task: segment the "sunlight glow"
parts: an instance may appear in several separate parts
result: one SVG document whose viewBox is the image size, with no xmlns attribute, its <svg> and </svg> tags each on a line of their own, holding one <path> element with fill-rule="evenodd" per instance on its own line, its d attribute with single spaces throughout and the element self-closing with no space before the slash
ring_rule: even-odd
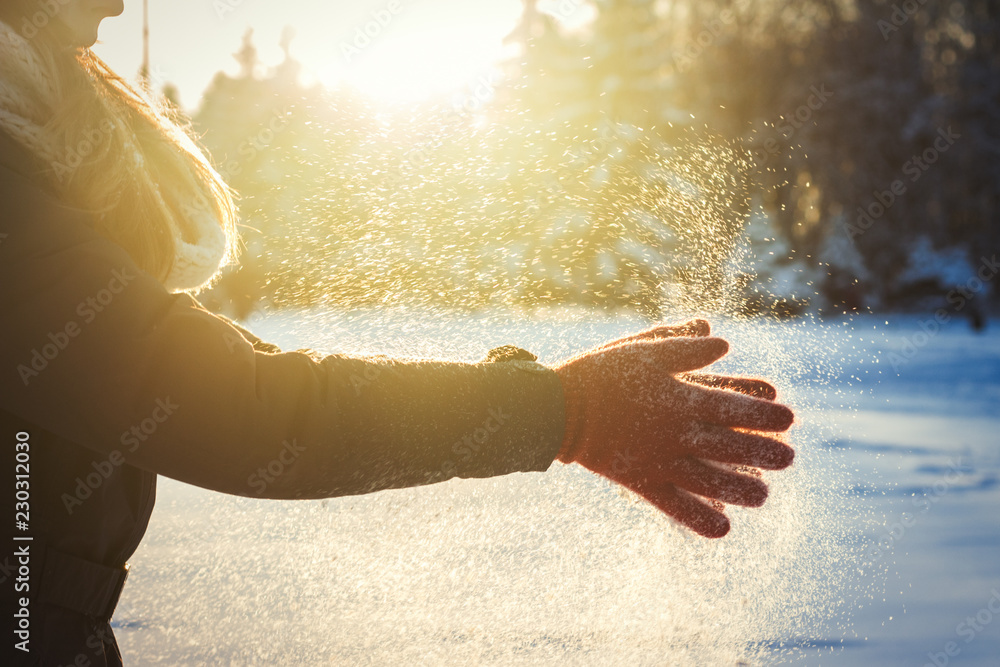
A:
<svg viewBox="0 0 1000 667">
<path fill-rule="evenodd" d="M 379 34 L 373 29 L 375 36 L 369 45 L 367 34 L 356 30 L 353 40 L 342 42 L 339 46 L 336 60 L 325 65 L 316 74 L 322 82 L 331 86 L 342 81 L 379 100 L 390 102 L 413 101 L 471 86 L 493 68 L 503 55 L 502 44 L 488 40 L 465 24 L 425 25 L 415 29 Z"/>
<path fill-rule="evenodd" d="M 279 45 L 285 25 L 295 29 L 290 54 L 303 65 L 303 76 L 331 86 L 344 82 L 379 101 L 396 103 L 417 101 L 435 95 L 474 87 L 481 76 L 488 75 L 505 53 L 502 39 L 514 29 L 522 10 L 521 0 L 495 0 L 488 3 L 472 3 L 461 0 L 360 0 L 354 3 L 323 3 L 316 0 L 288 0 L 278 3 L 225 0 L 226 12 L 217 11 L 205 0 L 154 0 L 150 3 L 151 59 L 155 79 L 178 86 L 183 105 L 193 111 L 215 73 L 221 70 L 235 76 L 239 69 L 232 56 L 240 47 L 243 35 L 249 28 L 263 68 L 278 66 L 284 55 Z M 141 53 L 141 3 L 126 3 L 123 16 L 104 21 L 95 51 L 121 74 L 132 80 L 139 68 Z"/>
</svg>

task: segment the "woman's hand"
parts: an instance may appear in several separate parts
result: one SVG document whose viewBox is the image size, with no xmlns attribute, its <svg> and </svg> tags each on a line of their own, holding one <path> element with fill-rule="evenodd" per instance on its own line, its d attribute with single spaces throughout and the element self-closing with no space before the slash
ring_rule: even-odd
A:
<svg viewBox="0 0 1000 667">
<path fill-rule="evenodd" d="M 610 343 L 570 359 L 555 368 L 563 384 L 566 403 L 566 432 L 558 460 L 566 463 L 575 462 L 638 493 L 656 507 L 705 537 L 723 537 L 731 528 L 720 502 L 755 507 L 764 504 L 768 488 L 758 476 L 736 472 L 736 465 L 775 470 L 790 466 L 795 452 L 781 441 L 749 431 L 782 432 L 789 428 L 795 417 L 789 408 L 772 402 L 777 391 L 765 381 L 693 372 L 716 361 L 728 352 L 727 341 L 709 336 L 709 323 L 701 319 L 679 325 L 659 327 Z M 697 496 L 716 501 L 710 505 Z"/>
</svg>

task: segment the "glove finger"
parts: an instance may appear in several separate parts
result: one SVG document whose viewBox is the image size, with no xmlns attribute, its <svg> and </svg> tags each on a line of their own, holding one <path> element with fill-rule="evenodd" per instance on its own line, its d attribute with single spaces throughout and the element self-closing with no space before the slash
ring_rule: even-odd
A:
<svg viewBox="0 0 1000 667">
<path fill-rule="evenodd" d="M 710 332 L 710 323 L 703 319 L 696 319 L 676 325 L 660 325 L 632 335 L 609 342 L 598 347 L 595 351 L 603 350 L 620 345 L 639 341 L 678 337 L 701 337 L 708 336 Z"/>
<path fill-rule="evenodd" d="M 776 399 L 777 391 L 770 383 L 760 379 L 728 376 L 706 373 L 684 373 L 679 376 L 682 380 L 708 387 L 733 391 L 763 399 L 772 401 Z"/>
<path fill-rule="evenodd" d="M 673 462 L 663 470 L 666 480 L 692 493 L 729 504 L 751 507 L 761 507 L 768 496 L 768 487 L 761 479 L 709 465 L 692 457 L 683 457 Z"/>
<path fill-rule="evenodd" d="M 762 431 L 786 431 L 794 421 L 794 414 L 787 406 L 735 392 L 709 388 L 694 384 L 680 383 L 676 390 L 677 398 L 689 419 L 718 424 L 723 426 L 738 427 Z"/>
<path fill-rule="evenodd" d="M 717 538 L 725 536 L 730 530 L 729 519 L 721 512 L 711 507 L 693 495 L 676 487 L 672 484 L 665 484 L 655 488 L 647 488 L 637 492 L 646 500 L 663 512 L 689 528 L 698 534 L 708 538 Z"/>
<path fill-rule="evenodd" d="M 775 439 L 754 433 L 739 431 L 717 425 L 692 423 L 679 435 L 681 444 L 692 456 L 717 462 L 751 466 L 769 470 L 780 470 L 791 466 L 795 456 L 794 450 L 786 444 Z"/>
<path fill-rule="evenodd" d="M 712 337 L 680 337 L 657 340 L 640 341 L 608 351 L 613 352 L 628 349 L 628 354 L 633 354 L 636 361 L 647 363 L 654 367 L 652 377 L 659 375 L 672 375 L 701 368 L 710 364 L 725 356 L 729 349 L 729 343 L 723 339 Z"/>
</svg>

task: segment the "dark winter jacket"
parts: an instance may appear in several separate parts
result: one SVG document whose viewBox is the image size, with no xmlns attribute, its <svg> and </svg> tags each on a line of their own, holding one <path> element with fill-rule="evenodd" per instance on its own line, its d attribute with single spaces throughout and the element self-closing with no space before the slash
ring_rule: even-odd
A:
<svg viewBox="0 0 1000 667">
<path fill-rule="evenodd" d="M 17 664 L 116 665 L 121 660 L 108 623 L 124 579 L 125 565 L 144 533 L 153 504 L 156 474 L 226 493 L 263 498 L 324 498 L 433 483 L 456 477 L 487 477 L 518 471 L 546 471 L 557 453 L 563 434 L 563 395 L 557 374 L 536 363 L 520 360 L 473 364 L 279 352 L 223 318 L 206 311 L 189 295 L 168 293 L 156 279 L 138 269 L 124 249 L 95 232 L 89 214 L 63 206 L 34 176 L 41 165 L 0 132 L 0 434 L 8 449 L 2 482 L 5 515 L 12 534 L 0 556 L 6 619 L 14 624 L 3 640 Z M 27 654 L 14 647 L 24 637 Z M 20 622 L 28 633 L 16 635 Z"/>
</svg>

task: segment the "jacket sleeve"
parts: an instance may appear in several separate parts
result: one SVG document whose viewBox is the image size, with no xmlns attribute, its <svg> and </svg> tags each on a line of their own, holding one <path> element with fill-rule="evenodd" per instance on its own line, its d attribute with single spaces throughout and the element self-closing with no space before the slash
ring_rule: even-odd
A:
<svg viewBox="0 0 1000 667">
<path fill-rule="evenodd" d="M 555 372 L 534 362 L 514 361 L 476 364 L 260 351 L 231 323 L 202 309 L 189 295 L 168 293 L 155 278 L 139 270 L 122 248 L 96 233 L 87 214 L 64 207 L 23 178 L 0 168 L 0 393 L 3 409 L 94 451 L 95 461 L 118 461 L 210 489 L 240 495 L 275 498 L 313 498 L 355 494 L 442 481 L 454 477 L 483 477 L 549 468 L 563 436 L 563 395 Z"/>
<path fill-rule="evenodd" d="M 214 315 L 228 324 L 232 327 L 245 339 L 251 344 L 255 351 L 259 351 L 273 353 L 278 353 L 282 351 L 279 346 L 265 341 L 241 326 L 233 320 L 220 314 L 216 313 Z M 198 305 L 203 309 L 205 308 L 199 303 Z"/>
</svg>

